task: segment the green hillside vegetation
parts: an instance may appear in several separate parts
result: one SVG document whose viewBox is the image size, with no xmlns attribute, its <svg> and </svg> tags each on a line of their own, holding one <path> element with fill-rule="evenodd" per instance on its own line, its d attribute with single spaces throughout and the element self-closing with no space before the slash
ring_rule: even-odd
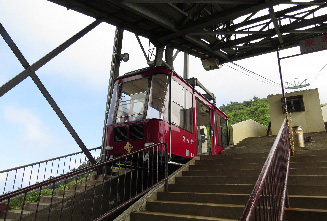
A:
<svg viewBox="0 0 327 221">
<path fill-rule="evenodd" d="M 232 102 L 229 104 L 219 107 L 228 117 L 229 118 L 228 123 L 229 126 L 237 123 L 242 121 L 251 119 L 257 121 L 257 122 L 262 124 L 268 126 L 270 120 L 269 107 L 267 98 L 260 99 L 256 97 L 253 97 L 253 99 L 249 101 L 245 101 L 241 103 L 237 102 Z"/>
</svg>

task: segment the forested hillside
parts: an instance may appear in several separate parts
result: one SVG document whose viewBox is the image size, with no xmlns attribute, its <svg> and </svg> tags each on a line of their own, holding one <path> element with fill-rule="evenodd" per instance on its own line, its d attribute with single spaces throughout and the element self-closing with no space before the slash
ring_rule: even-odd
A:
<svg viewBox="0 0 327 221">
<path fill-rule="evenodd" d="M 221 106 L 220 109 L 228 116 L 229 120 L 228 122 L 229 126 L 234 124 L 245 120 L 252 119 L 264 125 L 268 125 L 270 121 L 269 107 L 267 98 L 260 99 L 256 97 L 253 98 L 253 99 L 249 101 L 245 101 L 241 103 L 237 102 L 232 102 L 229 104 Z"/>
</svg>

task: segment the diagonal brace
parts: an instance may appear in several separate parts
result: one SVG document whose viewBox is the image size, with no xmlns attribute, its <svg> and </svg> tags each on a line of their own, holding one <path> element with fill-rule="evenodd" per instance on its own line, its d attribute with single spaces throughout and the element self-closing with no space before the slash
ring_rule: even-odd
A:
<svg viewBox="0 0 327 221">
<path fill-rule="evenodd" d="M 36 71 L 48 62 L 67 48 L 94 28 L 102 22 L 98 20 L 96 20 L 88 26 L 79 32 L 62 44 L 36 62 L 17 75 L 9 81 L 0 87 L 0 97 L 1 97 L 10 90 L 17 85 L 22 81 L 28 77 L 30 71 L 31 72 Z M 0 33 L 6 41 L 6 39 L 10 38 L 8 34 L 5 30 L 1 24 L 0 29 Z M 20 59 L 21 62 L 21 58 L 17 58 Z M 7 44 L 10 46 L 8 43 Z"/>
<path fill-rule="evenodd" d="M 78 135 L 56 103 L 41 81 L 38 77 L 35 72 L 31 67 L 17 46 L 13 41 L 1 23 L 0 25 L 0 33 L 6 42 L 20 62 L 25 69 L 22 73 L 18 75 L 9 82 L 13 85 L 8 91 L 25 79 L 28 76 L 30 76 L 40 91 L 46 99 L 69 132 L 75 140 L 86 156 L 93 165 L 97 162 L 95 160 L 88 150 L 83 142 Z M 67 47 L 73 43 L 78 39 L 69 44 Z M 52 53 L 51 51 L 48 55 Z M 0 89 L 4 88 L 2 86 Z M 57 49 L 61 47 L 59 46 Z M 94 26 L 91 30 L 95 27 Z M 80 36 L 81 37 L 84 35 Z M 59 51 L 61 50 L 56 50 Z"/>
</svg>

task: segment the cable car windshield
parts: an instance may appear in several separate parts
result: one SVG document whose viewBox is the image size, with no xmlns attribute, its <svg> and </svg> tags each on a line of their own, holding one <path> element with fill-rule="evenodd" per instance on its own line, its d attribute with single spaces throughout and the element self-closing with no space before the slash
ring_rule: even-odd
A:
<svg viewBox="0 0 327 221">
<path fill-rule="evenodd" d="M 159 119 L 163 120 L 168 121 L 168 108 L 169 92 L 168 94 L 169 86 L 169 77 L 164 74 L 157 74 L 152 76 L 125 82 L 123 81 L 115 84 L 113 94 L 109 115 L 109 119 L 108 124 L 118 124 L 120 123 L 137 121 L 147 119 Z"/>
</svg>

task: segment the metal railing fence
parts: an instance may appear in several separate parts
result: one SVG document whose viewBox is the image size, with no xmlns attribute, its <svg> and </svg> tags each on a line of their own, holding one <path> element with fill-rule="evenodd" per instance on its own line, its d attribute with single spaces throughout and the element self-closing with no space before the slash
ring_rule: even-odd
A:
<svg viewBox="0 0 327 221">
<path fill-rule="evenodd" d="M 144 194 L 156 185 L 165 181 L 165 187 L 168 188 L 168 153 L 166 143 L 158 143 L 129 154 L 125 154 L 111 160 L 82 168 L 35 184 L 0 196 L 0 219 L 27 220 L 95 220 L 112 219 L 119 210 L 123 208 L 136 199 Z M 101 175 L 95 172 L 100 170 L 104 172 Z"/>
<path fill-rule="evenodd" d="M 254 220 L 282 220 L 285 206 L 288 206 L 287 185 L 290 157 L 290 150 L 289 127 L 285 119 L 274 143 L 253 190 L 246 206 L 240 219 L 241 221 Z"/>
<path fill-rule="evenodd" d="M 0 171 L 0 194 L 2 195 L 31 185 L 37 183 L 44 181 L 52 177 L 55 177 L 72 171 L 84 166 L 90 165 L 88 160 L 84 153 L 81 151 L 70 154 L 34 163 Z M 94 158 L 99 158 L 101 150 L 101 147 L 93 148 L 89 150 Z"/>
</svg>

